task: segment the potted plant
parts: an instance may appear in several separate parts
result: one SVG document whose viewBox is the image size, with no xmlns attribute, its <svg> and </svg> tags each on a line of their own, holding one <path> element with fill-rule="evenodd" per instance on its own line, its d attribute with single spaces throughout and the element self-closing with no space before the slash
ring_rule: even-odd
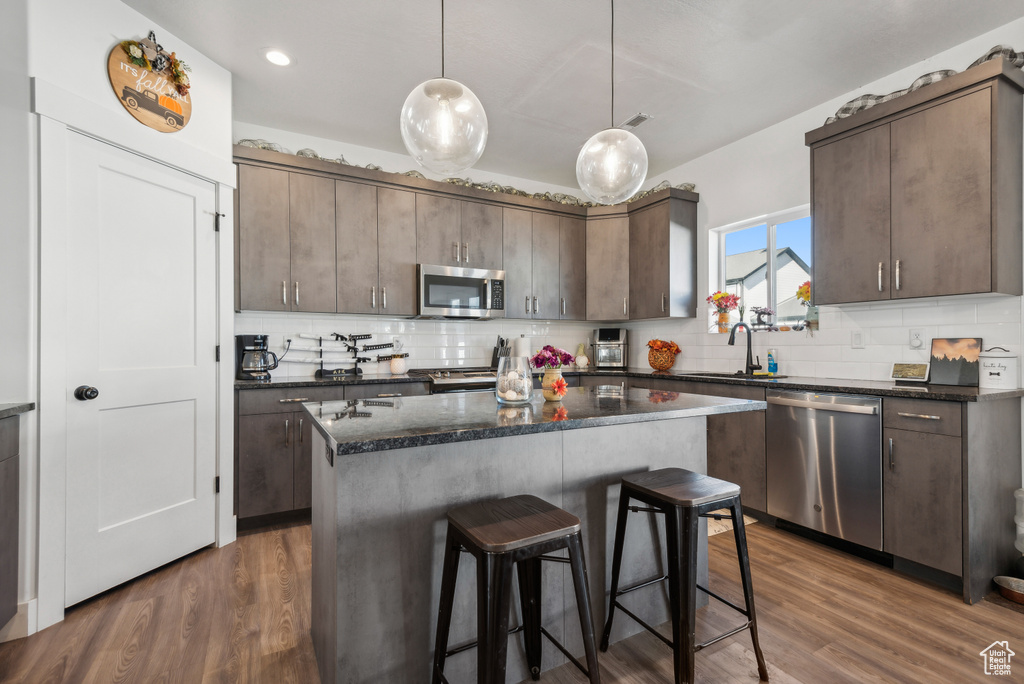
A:
<svg viewBox="0 0 1024 684">
<path fill-rule="evenodd" d="M 529 359 L 534 368 L 543 369 L 544 373 L 542 380 L 542 392 L 546 401 L 560 401 L 566 392 L 567 384 L 562 377 L 562 367 L 574 363 L 574 357 L 566 351 L 547 345 Z"/>
<path fill-rule="evenodd" d="M 714 308 L 718 316 L 718 332 L 723 333 L 729 331 L 729 316 L 730 312 L 738 307 L 740 298 L 736 295 L 720 291 L 716 291 L 707 297 L 706 301 Z"/>
</svg>

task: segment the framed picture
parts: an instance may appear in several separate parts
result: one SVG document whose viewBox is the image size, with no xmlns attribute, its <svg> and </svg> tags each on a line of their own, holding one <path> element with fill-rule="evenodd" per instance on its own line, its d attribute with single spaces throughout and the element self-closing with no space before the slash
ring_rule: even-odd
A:
<svg viewBox="0 0 1024 684">
<path fill-rule="evenodd" d="M 908 363 L 894 362 L 892 366 L 891 378 L 898 382 L 928 382 L 930 364 L 926 363 Z"/>
<path fill-rule="evenodd" d="M 932 338 L 930 362 L 931 372 L 930 384 L 978 387 L 979 383 L 980 355 L 983 341 L 979 338 Z"/>
</svg>

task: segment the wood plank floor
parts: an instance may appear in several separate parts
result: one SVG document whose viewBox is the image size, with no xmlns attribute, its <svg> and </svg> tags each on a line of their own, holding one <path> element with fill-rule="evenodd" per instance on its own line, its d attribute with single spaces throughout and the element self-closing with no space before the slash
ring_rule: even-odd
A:
<svg viewBox="0 0 1024 684">
<path fill-rule="evenodd" d="M 318 680 L 309 632 L 310 528 L 306 523 L 248 532 L 227 548 L 203 550 L 71 609 L 61 623 L 28 638 L 0 644 L 0 683 L 193 683 L 315 684 Z M 1024 681 L 1024 610 L 995 596 L 973 606 L 963 605 L 958 596 L 762 524 L 747 528 L 762 645 L 773 682 L 810 684 L 864 682 L 987 682 L 979 652 L 993 642 L 1007 640 L 1021 661 L 1012 663 L 1013 675 L 1000 681 Z M 668 647 L 644 633 L 615 645 L 600 659 L 605 684 L 652 684 L 672 681 Z M 699 682 L 757 682 L 756 667 L 745 632 L 706 649 L 696 657 Z M 712 589 L 738 602 L 738 576 L 730 533 L 710 538 Z M 737 615 L 714 604 L 700 612 L 699 638 L 736 624 Z M 544 672 L 542 681 L 554 684 L 586 681 L 571 665 Z"/>
</svg>

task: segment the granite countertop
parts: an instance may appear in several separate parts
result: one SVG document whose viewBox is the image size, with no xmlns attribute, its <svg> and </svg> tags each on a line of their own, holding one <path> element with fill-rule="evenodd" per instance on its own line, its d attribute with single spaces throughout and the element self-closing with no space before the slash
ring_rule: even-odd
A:
<svg viewBox="0 0 1024 684">
<path fill-rule="evenodd" d="M 305 403 L 304 408 L 314 417 L 314 423 L 338 455 L 368 452 L 619 424 L 701 416 L 766 409 L 766 402 L 687 394 L 661 390 L 636 389 L 615 391 L 611 388 L 571 387 L 561 402 L 544 402 L 537 391 L 531 404 L 516 407 L 498 404 L 492 392 L 457 393 L 410 397 L 392 400 L 372 399 Z"/>
<path fill-rule="evenodd" d="M 586 376 L 678 379 L 696 382 L 761 386 L 782 390 L 829 392 L 908 398 L 969 402 L 995 400 L 1024 396 L 1024 388 L 1002 390 L 923 384 L 896 384 L 891 381 L 878 381 L 801 377 L 768 378 L 760 379 L 699 375 L 702 371 L 685 370 L 655 371 L 649 368 L 633 367 L 623 371 L 607 370 L 590 370 L 582 371 L 563 369 L 565 376 Z M 289 378 L 273 379 L 269 382 L 235 381 L 235 389 L 287 388 L 392 383 L 427 383 L 427 378 L 405 375 L 367 373 L 362 375 L 330 379 Z"/>
<path fill-rule="evenodd" d="M 35 402 L 24 402 L 22 403 L 0 403 L 0 419 L 2 419 L 24 413 L 35 409 Z"/>
</svg>

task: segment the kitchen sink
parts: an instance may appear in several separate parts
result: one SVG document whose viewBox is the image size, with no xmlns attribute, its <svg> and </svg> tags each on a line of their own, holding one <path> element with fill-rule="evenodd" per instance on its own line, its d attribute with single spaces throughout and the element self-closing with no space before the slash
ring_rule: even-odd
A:
<svg viewBox="0 0 1024 684">
<path fill-rule="evenodd" d="M 747 374 L 741 371 L 737 371 L 732 373 L 716 372 L 705 372 L 687 372 L 685 375 L 693 376 L 731 378 L 763 380 L 771 380 L 789 377 L 777 374 L 772 376 L 762 375 Z"/>
</svg>

